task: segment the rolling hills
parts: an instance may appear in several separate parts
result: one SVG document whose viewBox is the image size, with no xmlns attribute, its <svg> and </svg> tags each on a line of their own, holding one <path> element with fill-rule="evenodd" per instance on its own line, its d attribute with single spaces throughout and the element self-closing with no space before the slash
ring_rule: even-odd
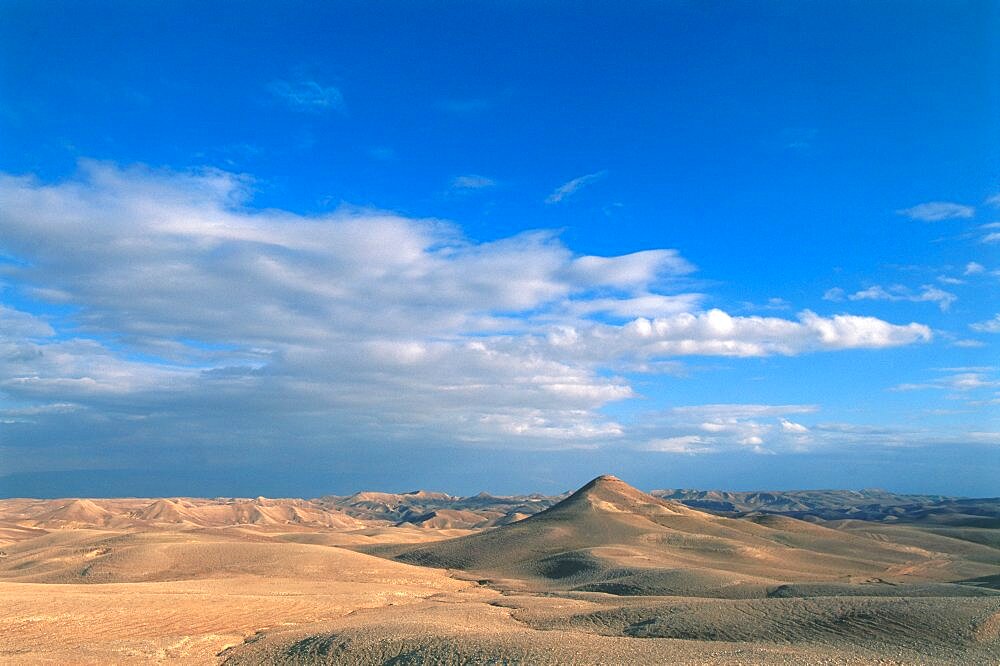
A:
<svg viewBox="0 0 1000 666">
<path fill-rule="evenodd" d="M 562 496 L 461 497 L 425 491 L 406 493 L 367 492 L 313 499 L 222 498 L 0 499 L 0 661 L 7 663 L 153 663 L 298 664 L 444 663 L 913 664 L 1000 664 L 1000 533 L 988 519 L 996 501 L 895 495 L 872 491 L 808 491 L 781 493 L 728 493 L 709 491 L 643 492 L 612 476 L 602 476 Z"/>
</svg>

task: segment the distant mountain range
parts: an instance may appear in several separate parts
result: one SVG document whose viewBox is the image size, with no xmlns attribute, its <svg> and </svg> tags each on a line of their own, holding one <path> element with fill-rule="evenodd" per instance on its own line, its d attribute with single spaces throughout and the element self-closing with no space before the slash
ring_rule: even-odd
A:
<svg viewBox="0 0 1000 666">
<path fill-rule="evenodd" d="M 680 490 L 653 490 L 652 495 L 681 502 L 685 505 L 721 515 L 735 516 L 758 512 L 779 514 L 802 519 L 922 522 L 983 527 L 1000 527 L 1000 498 L 960 498 L 938 495 L 919 495 L 897 494 L 878 489 L 869 489 L 857 491 L 836 490 L 762 492 L 743 492 Z"/>
</svg>

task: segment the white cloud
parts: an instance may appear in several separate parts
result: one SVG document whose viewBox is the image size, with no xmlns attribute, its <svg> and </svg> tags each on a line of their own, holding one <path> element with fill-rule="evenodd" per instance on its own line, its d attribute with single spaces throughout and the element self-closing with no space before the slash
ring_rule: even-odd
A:
<svg viewBox="0 0 1000 666">
<path fill-rule="evenodd" d="M 790 421 L 786 419 L 780 419 L 780 425 L 785 432 L 797 433 L 801 434 L 808 433 L 809 429 L 805 426 L 801 424 Z"/>
<path fill-rule="evenodd" d="M 280 99 L 292 109 L 300 111 L 317 112 L 334 111 L 343 112 L 347 110 L 342 93 L 337 87 L 323 85 L 311 79 L 301 78 L 293 80 L 275 80 L 267 86 L 270 93 Z"/>
<path fill-rule="evenodd" d="M 993 333 L 1000 333 L 1000 312 L 992 319 L 970 324 L 970 328 L 978 332 Z"/>
<path fill-rule="evenodd" d="M 918 220 L 930 222 L 962 218 L 972 218 L 975 213 L 975 207 L 950 202 L 934 201 L 916 205 L 909 208 L 898 210 L 897 213 Z"/>
<path fill-rule="evenodd" d="M 615 257 L 583 256 L 574 260 L 567 269 L 567 277 L 575 283 L 585 287 L 609 286 L 624 289 L 649 284 L 652 279 L 663 276 L 676 276 L 692 273 L 696 269 L 675 250 L 661 250 L 642 251 Z"/>
<path fill-rule="evenodd" d="M 7 267 L 6 279 L 34 297 L 71 305 L 74 313 L 51 322 L 9 306 L 0 308 L 0 394 L 36 406 L 73 403 L 81 409 L 59 418 L 95 418 L 88 431 L 130 442 L 137 427 L 147 438 L 245 442 L 313 427 L 316 441 L 462 442 L 496 446 L 575 446 L 633 435 L 600 408 L 637 394 L 616 372 L 676 371 L 674 356 L 762 356 L 905 345 L 930 340 L 931 331 L 920 323 L 897 325 L 875 318 L 802 312 L 795 318 L 735 317 L 717 309 L 701 311 L 702 294 L 671 293 L 669 287 L 695 269 L 676 250 L 660 249 L 612 257 L 578 256 L 550 232 L 526 233 L 485 243 L 470 242 L 448 223 L 349 207 L 316 217 L 248 207 L 250 180 L 215 170 L 178 173 L 84 161 L 76 178 L 51 185 L 26 177 L 0 176 L 0 251 L 23 260 Z M 767 434 L 744 428 L 739 439 L 760 437 L 771 447 Z"/>
<path fill-rule="evenodd" d="M 713 453 L 715 449 L 711 446 L 711 442 L 700 436 L 694 435 L 685 435 L 683 436 L 670 437 L 651 440 L 644 446 L 644 450 L 671 453 L 684 453 L 688 454 L 701 453 Z"/>
<path fill-rule="evenodd" d="M 13 339 L 26 338 L 44 338 L 52 336 L 56 333 L 50 325 L 39 317 L 7 307 L 0 303 L 0 340 L 7 338 Z"/>
<path fill-rule="evenodd" d="M 826 291 L 823 296 L 824 300 L 839 302 L 845 300 L 855 301 L 866 300 L 924 302 L 931 302 L 937 304 L 942 311 L 947 311 L 957 299 L 956 295 L 931 285 L 922 285 L 918 292 L 902 285 L 894 285 L 887 287 L 875 285 L 848 295 L 842 288 L 833 288 Z"/>
<path fill-rule="evenodd" d="M 921 324 L 893 325 L 877 318 L 846 315 L 822 317 L 810 311 L 800 312 L 797 320 L 768 317 L 734 317 L 718 309 L 699 313 L 684 312 L 651 319 L 640 317 L 621 325 L 590 323 L 559 326 L 558 335 L 548 337 L 549 353 L 559 357 L 569 357 L 604 362 L 615 357 L 633 361 L 695 355 L 741 357 L 788 356 L 811 352 L 850 349 L 878 349 L 929 341 L 932 337 L 931 329 Z"/>
<path fill-rule="evenodd" d="M 620 319 L 631 319 L 637 317 L 664 317 L 697 309 L 704 295 L 695 293 L 669 295 L 642 293 L 635 296 L 625 298 L 605 297 L 592 297 L 568 301 L 565 305 L 565 312 L 574 317 L 586 317 L 590 315 L 603 313 Z"/>
<path fill-rule="evenodd" d="M 751 302 L 745 300 L 742 304 L 743 308 L 748 311 L 784 311 L 792 309 L 792 305 L 785 299 L 778 297 L 772 297 L 762 304 L 758 304 Z"/>
<path fill-rule="evenodd" d="M 986 244 L 1000 242 L 1000 231 L 1000 222 L 994 222 L 985 224 L 976 227 L 980 230 L 986 231 L 987 233 L 980 237 L 980 242 Z"/>
<path fill-rule="evenodd" d="M 639 318 L 623 327 L 622 334 L 635 349 L 646 355 L 682 355 L 701 354 L 727 356 L 749 356 L 792 355 L 810 351 L 861 348 L 883 348 L 931 340 L 932 333 L 927 326 L 914 323 L 902 326 L 890 324 L 876 318 L 842 315 L 826 318 L 809 311 L 800 312 L 798 321 L 769 317 L 733 317 L 717 308 L 700 314 L 683 313 L 670 317 L 650 320 Z"/>
<path fill-rule="evenodd" d="M 955 370 L 954 374 L 947 375 L 931 381 L 920 383 L 906 383 L 895 386 L 890 390 L 897 391 L 907 391 L 931 389 L 958 391 L 963 392 L 1000 386 L 1000 382 L 991 379 L 988 374 L 989 368 L 943 368 L 944 371 Z"/>
<path fill-rule="evenodd" d="M 812 414 L 819 409 L 814 405 L 709 404 L 673 408 L 653 419 L 647 428 L 659 434 L 646 440 L 639 448 L 660 452 L 698 454 L 743 450 L 758 453 L 774 453 L 778 451 L 796 451 L 808 448 L 815 442 L 807 426 L 787 420 L 786 416 L 796 414 Z"/>
<path fill-rule="evenodd" d="M 607 176 L 607 170 L 597 172 L 578 177 L 565 183 L 557 188 L 546 198 L 545 202 L 549 204 L 559 203 L 579 190 Z"/>
<path fill-rule="evenodd" d="M 670 413 L 693 417 L 697 419 L 732 420 L 751 418 L 777 417 L 790 414 L 809 414 L 817 412 L 820 408 L 816 405 L 800 405 L 796 404 L 780 405 L 748 404 L 708 404 L 704 405 L 684 406 L 673 408 Z"/>
<path fill-rule="evenodd" d="M 636 447 L 643 450 L 683 454 L 706 454 L 736 452 L 750 452 L 759 454 L 790 453 L 859 447 L 869 451 L 875 448 L 909 448 L 926 446 L 966 444 L 970 442 L 990 443 L 997 441 L 995 433 L 959 430 L 945 431 L 916 427 L 901 427 L 851 423 L 823 422 L 807 425 L 787 417 L 794 415 L 811 415 L 819 411 L 816 405 L 714 404 L 679 407 L 651 417 L 644 431 L 650 433 Z"/>
<path fill-rule="evenodd" d="M 983 273 L 985 271 L 985 267 L 983 265 L 973 261 L 966 264 L 963 274 L 967 276 L 979 274 Z"/>
</svg>

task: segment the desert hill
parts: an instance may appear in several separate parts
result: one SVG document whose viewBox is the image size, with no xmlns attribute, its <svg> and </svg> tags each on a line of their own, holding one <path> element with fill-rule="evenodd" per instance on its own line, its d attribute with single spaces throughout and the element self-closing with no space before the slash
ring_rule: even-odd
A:
<svg viewBox="0 0 1000 666">
<path fill-rule="evenodd" d="M 222 654 L 225 664 L 296 663 L 676 663 L 775 664 L 864 663 L 993 664 L 1000 658 L 1000 593 L 991 588 L 994 574 L 963 583 L 949 582 L 1000 569 L 1000 553 L 985 530 L 967 527 L 968 535 L 928 534 L 914 527 L 853 521 L 834 528 L 760 510 L 737 518 L 718 516 L 641 492 L 614 477 L 601 476 L 555 505 L 517 522 L 467 536 L 427 544 L 367 547 L 360 549 L 407 562 L 452 570 L 462 579 L 478 581 L 479 602 L 471 590 L 396 610 L 362 611 L 332 623 L 268 632 Z"/>
<path fill-rule="evenodd" d="M 253 499 L 229 498 L 208 499 L 194 498 L 158 498 L 31 500 L 20 499 L 0 500 L 0 524 L 34 529 L 72 529 L 89 528 L 144 529 L 156 526 L 176 528 L 219 527 L 243 525 L 357 528 L 365 526 L 365 522 L 348 515 L 336 507 L 323 505 L 314 501 L 297 499 L 271 499 L 260 497 Z"/>
<path fill-rule="evenodd" d="M 73 499 L 38 516 L 35 522 L 36 526 L 56 526 L 67 527 L 100 526 L 107 525 L 115 517 L 114 513 L 102 507 L 90 499 Z"/>
<path fill-rule="evenodd" d="M 423 491 L 402 494 L 369 492 L 311 500 L 251 498 L 0 499 L 0 660 L 4 663 L 158 663 L 295 664 L 448 663 L 909 664 L 1000 664 L 1000 532 L 973 511 L 990 511 L 990 500 L 927 499 L 932 511 L 919 518 L 919 499 L 845 491 L 753 494 L 734 510 L 714 513 L 640 491 L 613 477 L 603 476 L 564 496 L 462 497 Z M 838 508 L 853 517 L 824 520 L 814 513 Z M 734 502 L 732 493 L 693 500 Z"/>
<path fill-rule="evenodd" d="M 351 580 L 346 567 L 362 568 L 385 563 L 380 568 L 404 572 L 413 568 L 392 562 L 381 562 L 363 554 L 340 548 L 289 541 L 268 532 L 239 532 L 228 530 L 122 532 L 80 529 L 54 531 L 46 535 L 7 546 L 0 561 L 0 580 L 19 583 L 110 584 L 196 580 L 206 577 L 229 578 L 250 576 L 275 579 L 308 579 L 315 583 Z"/>
<path fill-rule="evenodd" d="M 693 595 L 715 597 L 762 597 L 778 592 L 787 595 L 816 593 L 817 582 L 826 593 L 835 587 L 869 580 L 869 594 L 900 593 L 899 585 L 917 581 L 924 586 L 989 575 L 1000 565 L 996 552 L 989 552 L 988 562 L 968 562 L 913 544 L 900 544 L 785 517 L 753 516 L 736 519 L 714 515 L 641 492 L 613 476 L 599 476 L 556 505 L 518 522 L 468 536 L 416 546 L 374 547 L 366 550 L 409 563 L 468 571 L 482 578 L 524 580 L 553 589 L 611 592 L 617 594 Z M 979 588 L 949 585 L 948 595 L 988 593 Z"/>
</svg>

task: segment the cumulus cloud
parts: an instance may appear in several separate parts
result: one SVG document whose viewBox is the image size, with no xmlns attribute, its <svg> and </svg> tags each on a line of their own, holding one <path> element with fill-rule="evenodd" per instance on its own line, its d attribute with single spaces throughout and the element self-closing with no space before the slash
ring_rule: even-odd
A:
<svg viewBox="0 0 1000 666">
<path fill-rule="evenodd" d="M 855 301 L 864 300 L 923 302 L 931 302 L 937 304 L 942 311 L 947 311 L 957 299 L 956 295 L 932 285 L 923 285 L 916 291 L 902 285 L 894 285 L 887 287 L 875 285 L 848 295 L 842 288 L 833 288 L 826 291 L 823 296 L 824 300 L 837 302 L 845 300 Z"/>
<path fill-rule="evenodd" d="M 742 357 L 759 357 L 775 355 L 794 355 L 807 352 L 849 349 L 876 349 L 929 341 L 933 334 L 927 326 L 920 324 L 895 325 L 876 318 L 845 315 L 822 317 L 808 310 L 799 313 L 797 320 L 769 317 L 734 317 L 719 309 L 698 313 L 685 312 L 651 319 L 640 317 L 622 325 L 592 325 L 576 328 L 564 328 L 562 337 L 549 340 L 553 347 L 566 347 L 574 353 L 598 357 L 611 354 L 641 358 L 700 355 Z"/>
<path fill-rule="evenodd" d="M 937 201 L 917 204 L 909 208 L 897 210 L 897 213 L 918 220 L 930 222 L 952 219 L 965 219 L 972 218 L 975 214 L 975 207 L 951 202 Z"/>
<path fill-rule="evenodd" d="M 981 264 L 977 262 L 971 261 L 966 264 L 963 274 L 967 276 L 980 274 L 985 271 L 985 267 Z"/>
<path fill-rule="evenodd" d="M 556 188 L 545 200 L 546 203 L 551 204 L 559 203 L 572 195 L 581 189 L 607 176 L 607 170 L 597 172 L 581 176 L 573 179 Z"/>
<path fill-rule="evenodd" d="M 78 410 L 54 414 L 76 429 L 123 441 L 267 442 L 295 431 L 302 441 L 464 443 L 487 446 L 579 446 L 634 436 L 601 408 L 638 395 L 621 372 L 658 372 L 682 355 L 761 356 L 899 346 L 930 340 L 931 331 L 921 323 L 893 324 L 876 318 L 801 312 L 794 318 L 732 316 L 719 309 L 701 310 L 702 295 L 676 289 L 695 267 L 675 250 L 659 249 L 611 257 L 579 256 L 550 232 L 532 232 L 478 244 L 449 223 L 351 207 L 312 216 L 250 208 L 251 179 L 215 170 L 178 173 L 84 161 L 76 177 L 50 185 L 30 177 L 0 176 L 0 251 L 19 260 L 5 267 L 5 274 L 27 297 L 72 306 L 71 314 L 46 320 L 10 304 L 0 307 L 0 394 L 23 407 L 73 404 Z M 749 429 L 739 435 L 745 446 L 766 446 L 770 435 Z M 806 435 L 786 430 L 774 416 L 768 424 L 788 437 Z"/>
</svg>

